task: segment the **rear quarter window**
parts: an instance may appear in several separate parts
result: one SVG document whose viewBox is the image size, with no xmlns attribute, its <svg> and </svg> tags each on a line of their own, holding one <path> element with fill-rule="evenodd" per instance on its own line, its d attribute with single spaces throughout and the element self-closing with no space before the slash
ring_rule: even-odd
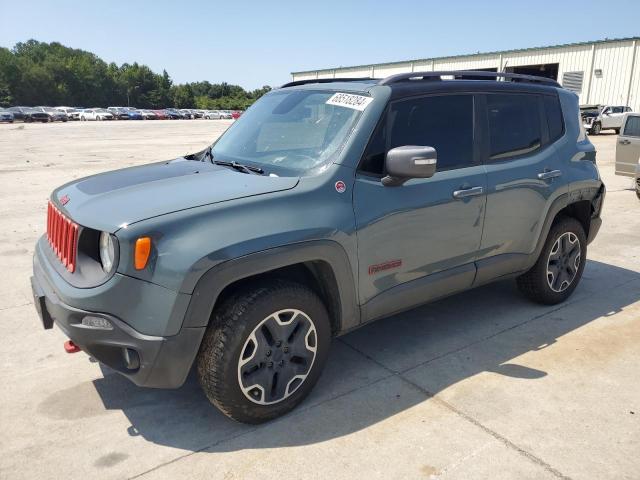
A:
<svg viewBox="0 0 640 480">
<path fill-rule="evenodd" d="M 557 96 L 543 95 L 543 100 L 545 111 L 545 115 L 547 122 L 549 133 L 549 141 L 552 143 L 561 137 L 564 133 L 564 124 L 562 112 L 559 100 Z"/>
</svg>

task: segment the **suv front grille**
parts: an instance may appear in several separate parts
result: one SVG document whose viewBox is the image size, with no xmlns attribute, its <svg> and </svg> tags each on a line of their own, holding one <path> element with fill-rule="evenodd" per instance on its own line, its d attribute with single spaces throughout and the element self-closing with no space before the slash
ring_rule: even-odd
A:
<svg viewBox="0 0 640 480">
<path fill-rule="evenodd" d="M 47 214 L 47 238 L 51 247 L 68 271 L 72 273 L 75 271 L 77 251 L 78 232 L 79 226 L 64 215 L 49 200 Z"/>
</svg>

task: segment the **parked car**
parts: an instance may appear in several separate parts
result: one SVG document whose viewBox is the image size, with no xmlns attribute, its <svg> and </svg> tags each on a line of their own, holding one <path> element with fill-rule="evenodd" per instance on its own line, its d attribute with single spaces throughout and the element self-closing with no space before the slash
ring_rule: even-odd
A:
<svg viewBox="0 0 640 480">
<path fill-rule="evenodd" d="M 95 121 L 113 120 L 114 118 L 113 114 L 107 110 L 103 108 L 88 108 L 90 109 L 85 109 L 80 112 L 80 121 L 90 121 L 97 120 Z"/>
<path fill-rule="evenodd" d="M 622 129 L 617 141 L 616 150 L 615 171 L 616 175 L 628 176 L 634 179 L 634 185 L 637 196 L 640 200 L 640 113 L 626 113 L 623 119 Z"/>
<path fill-rule="evenodd" d="M 129 120 L 143 120 L 143 116 L 139 110 L 133 109 L 127 109 Z"/>
<path fill-rule="evenodd" d="M 0 108 L 0 122 L 14 123 L 14 116 L 12 112 L 4 109 Z"/>
<path fill-rule="evenodd" d="M 7 109 L 9 111 L 14 115 L 14 120 L 20 120 L 26 123 L 39 122 L 46 123 L 50 121 L 50 116 L 46 113 L 42 111 L 36 109 L 32 107 L 14 106 Z"/>
<path fill-rule="evenodd" d="M 141 109 L 137 111 L 139 111 L 144 121 L 145 120 L 154 120 L 158 119 L 157 115 L 151 110 L 145 109 Z"/>
<path fill-rule="evenodd" d="M 66 114 L 69 120 L 79 120 L 80 118 L 80 109 L 71 107 L 60 106 L 56 107 L 55 108 L 55 109 Z"/>
<path fill-rule="evenodd" d="M 48 232 L 36 244 L 32 282 L 34 299 L 45 329 L 57 324 L 68 338 L 68 351 L 82 350 L 143 387 L 180 387 L 195 363 L 198 378 L 207 398 L 227 415 L 241 422 L 260 423 L 289 412 L 309 394 L 327 361 L 331 338 L 374 320 L 493 281 L 514 278 L 526 298 L 550 306 L 567 300 L 579 283 L 587 257 L 587 246 L 598 233 L 605 190 L 595 163 L 595 149 L 580 127 L 578 97 L 550 79 L 498 72 L 451 72 L 451 80 L 442 80 L 438 72 L 397 74 L 382 80 L 295 82 L 266 94 L 212 145 L 197 153 L 172 160 L 100 174 L 67 183 L 53 191 L 48 207 Z M 515 81 L 495 81 L 497 75 Z"/>
<path fill-rule="evenodd" d="M 581 117 L 583 121 L 583 125 L 589 134 L 594 135 L 600 134 L 602 130 L 614 130 L 618 135 L 622 126 L 622 120 L 625 113 L 631 111 L 631 108 L 627 106 L 610 106 L 590 105 L 580 106 Z"/>
<path fill-rule="evenodd" d="M 169 109 L 164 109 L 163 112 L 166 117 L 167 118 L 173 120 L 183 119 L 183 117 L 178 111 L 174 109 L 168 108 Z"/>
<path fill-rule="evenodd" d="M 52 122 L 58 121 L 63 122 L 68 122 L 68 116 L 63 112 L 51 107 L 38 106 L 33 109 L 49 114 L 49 120 Z"/>
<path fill-rule="evenodd" d="M 111 106 L 113 107 L 108 107 L 107 110 L 112 113 L 114 119 L 119 120 L 129 120 L 130 118 L 130 111 L 125 107 L 115 107 Z"/>
<path fill-rule="evenodd" d="M 228 110 L 221 110 L 221 118 L 226 119 L 232 119 L 232 112 Z"/>
<path fill-rule="evenodd" d="M 168 117 L 164 110 L 158 109 L 156 110 L 152 110 L 154 114 L 155 114 L 157 119 L 161 120 L 165 120 L 169 118 Z"/>
<path fill-rule="evenodd" d="M 222 117 L 221 112 L 220 112 L 216 110 L 208 110 L 204 112 L 203 118 L 208 119 L 221 119 Z"/>
<path fill-rule="evenodd" d="M 233 111 L 231 114 L 232 118 L 235 120 L 236 120 L 241 116 L 243 112 L 241 111 Z"/>
</svg>

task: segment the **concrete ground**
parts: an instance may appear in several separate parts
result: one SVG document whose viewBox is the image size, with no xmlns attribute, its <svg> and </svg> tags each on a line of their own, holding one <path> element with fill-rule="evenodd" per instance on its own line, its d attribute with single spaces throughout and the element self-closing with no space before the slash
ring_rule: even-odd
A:
<svg viewBox="0 0 640 480">
<path fill-rule="evenodd" d="M 61 346 L 65 338 L 59 330 L 43 331 L 32 305 L 29 283 L 33 245 L 44 228 L 46 201 L 51 190 L 63 182 L 105 170 L 172 157 L 199 149 L 221 132 L 230 121 L 189 121 L 0 125 L 0 263 L 0 479 L 11 478 L 346 478 L 639 479 L 640 475 L 640 207 L 628 179 L 613 176 L 614 134 L 591 138 L 599 149 L 598 162 L 608 188 L 601 233 L 589 249 L 589 261 L 581 284 L 567 303 L 549 308 L 524 301 L 510 281 L 484 287 L 369 325 L 334 342 L 326 370 L 311 396 L 290 415 L 257 428 L 232 422 L 207 403 L 193 375 L 179 391 L 144 390 L 91 362 L 85 354 L 67 355 Z"/>
</svg>

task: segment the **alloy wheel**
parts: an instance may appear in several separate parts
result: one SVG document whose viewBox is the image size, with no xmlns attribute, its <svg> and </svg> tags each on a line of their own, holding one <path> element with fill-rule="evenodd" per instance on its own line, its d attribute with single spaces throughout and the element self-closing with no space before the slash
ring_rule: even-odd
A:
<svg viewBox="0 0 640 480">
<path fill-rule="evenodd" d="M 547 265 L 547 281 L 550 288 L 555 292 L 562 292 L 568 288 L 573 282 L 579 270 L 581 258 L 581 246 L 578 238 L 573 232 L 565 232 L 557 239 L 552 248 L 549 255 Z"/>
<path fill-rule="evenodd" d="M 285 309 L 273 313 L 260 322 L 253 330 L 242 347 L 238 364 L 238 379 L 241 390 L 248 399 L 257 404 L 266 405 L 278 403 L 292 395 L 304 382 L 311 370 L 316 356 L 317 340 L 316 328 L 311 318 L 299 309 Z"/>
</svg>

